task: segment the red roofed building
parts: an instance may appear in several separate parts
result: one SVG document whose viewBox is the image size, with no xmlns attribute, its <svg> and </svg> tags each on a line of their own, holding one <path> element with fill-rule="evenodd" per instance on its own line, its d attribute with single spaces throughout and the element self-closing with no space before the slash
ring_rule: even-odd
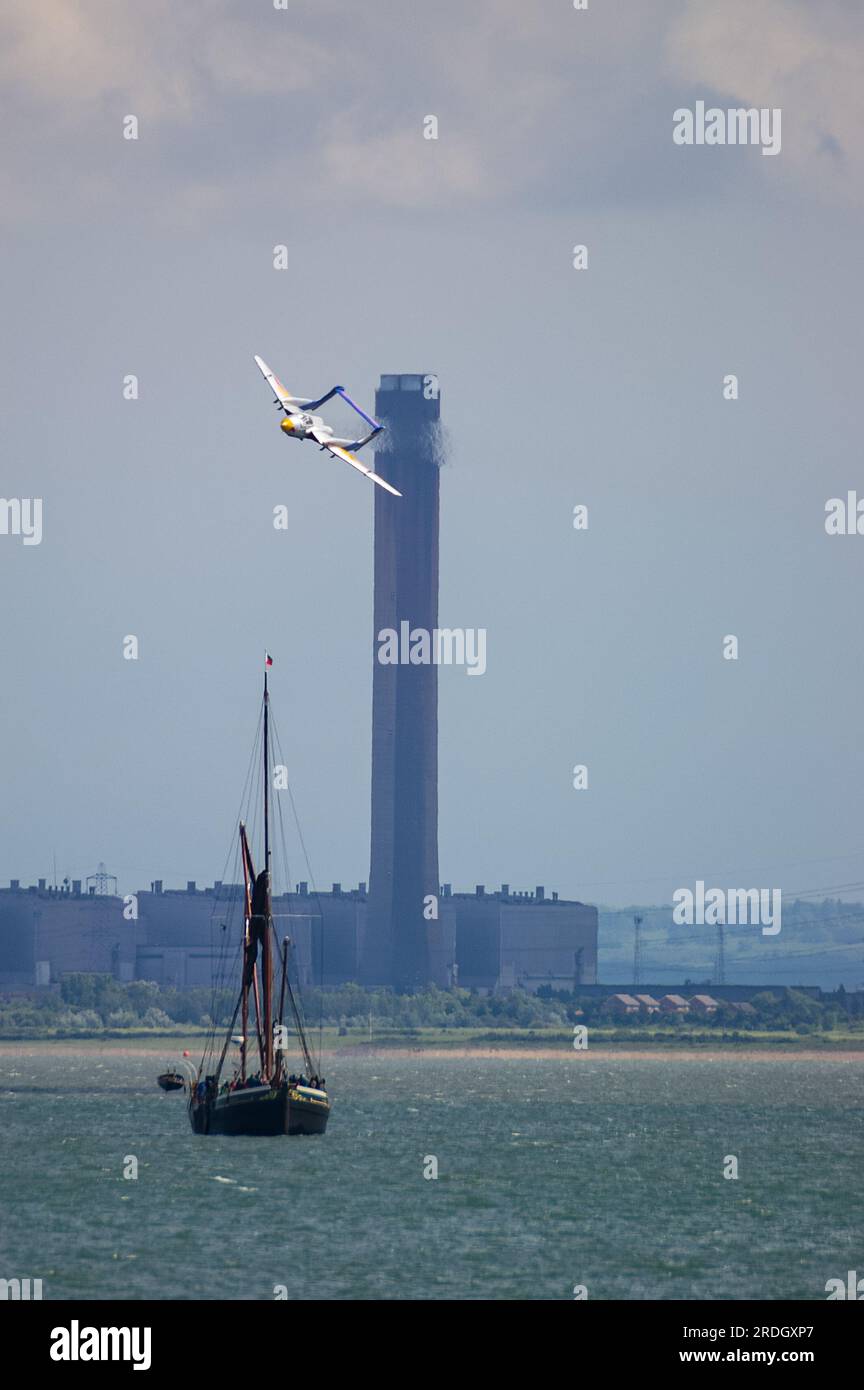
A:
<svg viewBox="0 0 864 1390">
<path fill-rule="evenodd" d="M 683 1013 L 687 1012 L 689 1007 L 686 999 L 679 995 L 670 993 L 663 996 L 660 1002 L 661 1011 L 668 1013 Z"/>
</svg>

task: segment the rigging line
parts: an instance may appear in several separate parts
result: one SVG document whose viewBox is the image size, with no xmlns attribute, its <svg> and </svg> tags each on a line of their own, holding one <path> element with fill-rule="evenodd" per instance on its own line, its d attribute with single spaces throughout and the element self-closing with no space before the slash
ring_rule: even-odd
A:
<svg viewBox="0 0 864 1390">
<path fill-rule="evenodd" d="M 216 953 L 214 943 L 215 916 L 217 908 L 225 900 L 215 899 L 210 917 L 211 962 L 216 954 L 216 969 L 211 968 L 211 1028 L 208 1034 L 205 1057 L 215 1051 L 215 1038 L 220 1010 L 218 1006 L 220 997 L 225 989 L 228 963 L 230 931 L 238 898 L 237 875 L 239 852 L 236 834 L 233 830 L 223 870 L 223 882 L 228 863 L 232 858 L 231 847 L 233 843 L 232 877 L 225 914 L 225 933 L 220 932 L 220 951 Z M 253 743 L 245 777 L 235 824 L 243 818 L 244 809 L 249 803 L 263 724 L 263 706 L 259 711 Z"/>
<path fill-rule="evenodd" d="M 307 871 L 318 913 L 319 925 L 319 993 L 320 997 L 318 1063 L 317 1071 L 319 1075 L 322 1066 L 323 1026 L 324 941 L 325 937 L 323 911 L 300 822 L 290 777 L 286 777 L 286 784 L 297 834 Z M 271 728 L 281 764 L 287 769 L 287 762 L 283 753 L 277 727 L 271 713 Z"/>
<path fill-rule="evenodd" d="M 286 976 L 287 988 L 298 1028 L 298 1033 L 304 1052 L 308 1059 L 308 1052 L 306 1040 L 307 1030 L 307 1023 L 303 1006 L 302 997 L 295 996 L 290 983 L 290 969 Z M 290 952 L 289 954 L 289 965 L 290 963 Z"/>
<path fill-rule="evenodd" d="M 211 1054 L 215 1052 L 216 1035 L 217 1027 L 217 1022 L 214 1017 L 214 1022 L 212 1030 L 212 1040 L 210 1048 Z M 229 1036 L 232 1031 L 233 1033 L 233 1018 L 229 1028 Z M 225 1027 L 224 1020 L 221 1025 L 221 1029 Z M 239 954 L 239 948 L 238 946 L 236 954 Z M 224 1059 L 224 1053 L 225 1049 L 223 1049 L 223 1061 Z M 235 1019 L 236 1017 L 236 1006 L 235 1008 Z M 221 1062 L 220 1064 L 220 1071 L 221 1069 Z"/>
<path fill-rule="evenodd" d="M 260 739 L 262 719 L 263 715 L 259 713 L 258 723 L 241 795 L 237 814 L 235 818 L 235 825 L 242 817 L 244 808 L 248 803 L 251 782 L 255 765 L 256 752 Z M 236 864 L 237 853 L 235 833 L 233 829 L 223 867 L 223 879 L 233 852 L 233 859 Z"/>
<path fill-rule="evenodd" d="M 219 958 L 218 983 L 217 997 L 214 1002 L 214 1039 L 216 1027 L 225 1026 L 225 1016 L 231 1006 L 232 995 L 228 988 L 229 964 L 229 959 L 231 959 L 231 976 L 235 976 L 236 968 L 243 945 L 242 934 L 233 950 L 233 958 L 231 958 L 231 937 L 228 933 Z"/>
<path fill-rule="evenodd" d="M 225 987 L 228 956 L 228 947 L 231 940 L 233 924 L 237 905 L 239 886 L 237 882 L 239 867 L 239 843 L 235 843 L 232 867 L 232 879 L 230 896 L 228 900 L 224 926 L 225 930 L 221 938 L 214 981 L 217 989 L 221 992 Z"/>
<path fill-rule="evenodd" d="M 319 1023 L 318 1069 L 320 1073 L 321 1059 L 321 1049 L 323 1034 L 323 995 L 325 927 L 323 908 L 300 824 L 291 784 L 289 779 L 287 786 L 296 828 L 305 861 L 319 922 L 319 973 L 321 1004 Z"/>
<path fill-rule="evenodd" d="M 281 849 L 284 884 L 287 892 L 291 893 L 291 878 L 289 858 L 286 845 L 284 818 L 282 809 L 281 798 L 277 798 L 276 802 L 279 827 L 279 845 Z M 280 759 L 282 755 L 280 749 L 279 753 Z"/>
<path fill-rule="evenodd" d="M 291 892 L 291 879 L 289 857 L 287 851 L 287 843 L 285 835 L 284 820 L 281 802 L 281 798 L 277 798 L 277 811 L 279 820 L 281 844 L 284 864 L 287 891 Z M 271 709 L 270 724 L 274 748 L 278 756 L 280 765 L 287 771 L 287 761 L 283 751 L 276 722 Z"/>
<path fill-rule="evenodd" d="M 257 726 L 246 774 L 244 781 L 237 814 L 235 818 L 235 825 L 242 817 L 244 808 L 248 803 L 250 789 L 256 758 L 256 754 L 261 735 L 261 730 L 263 719 L 263 710 L 259 713 Z M 232 831 L 223 867 L 223 879 L 229 862 L 232 858 L 232 846 L 234 863 L 237 857 L 236 832 Z M 211 920 L 216 908 L 215 902 Z"/>
<path fill-rule="evenodd" d="M 282 981 L 280 997 L 280 1023 L 283 1019 L 284 996 L 287 991 L 294 1020 L 294 1028 L 306 1065 L 310 1072 L 310 1083 L 312 1075 L 320 1077 L 320 1068 L 315 1067 L 310 1056 L 306 1040 L 306 1027 L 301 1003 L 292 989 L 290 982 L 290 967 L 291 953 L 290 948 L 284 960 L 285 965 Z M 274 924 L 271 919 L 270 927 L 276 947 L 281 957 L 282 952 Z M 289 937 L 289 947 L 291 942 Z"/>
<path fill-rule="evenodd" d="M 285 870 L 286 889 L 290 895 L 291 889 L 291 881 L 286 844 L 285 827 L 281 801 L 281 798 L 277 798 L 277 807 L 279 826 L 279 842 L 281 846 Z M 278 735 L 274 727 L 274 741 L 281 764 L 285 766 L 284 755 L 278 740 Z M 310 952 L 311 954 L 312 935 L 311 918 L 310 921 Z M 294 955 L 299 961 L 299 954 L 295 949 Z M 320 1065 L 317 1072 L 320 1076 Z M 305 1015 L 303 1021 L 305 1026 Z"/>
<path fill-rule="evenodd" d="M 214 1020 L 214 1028 L 217 1015 L 218 999 L 223 988 L 227 957 L 227 944 L 230 939 L 230 929 L 233 919 L 236 902 L 236 879 L 238 852 L 235 844 L 231 871 L 232 881 L 229 887 L 229 894 L 225 902 L 224 922 L 220 935 L 218 952 L 214 950 L 213 941 L 214 919 L 211 915 L 211 960 L 215 953 L 216 965 L 212 972 L 212 980 L 213 986 L 211 1016 Z"/>
<path fill-rule="evenodd" d="M 305 1031 L 290 979 L 286 972 L 286 988 L 294 1016 L 300 1042 L 306 1064 L 310 1074 L 309 1079 L 311 1085 L 312 1076 L 318 1075 L 307 1046 Z"/>
</svg>

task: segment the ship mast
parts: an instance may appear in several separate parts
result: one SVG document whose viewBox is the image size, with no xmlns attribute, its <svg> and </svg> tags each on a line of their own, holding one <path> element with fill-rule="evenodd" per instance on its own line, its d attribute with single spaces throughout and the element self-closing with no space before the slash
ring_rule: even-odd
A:
<svg viewBox="0 0 864 1390">
<path fill-rule="evenodd" d="M 270 815 L 270 733 L 268 675 L 265 667 L 264 685 L 262 766 L 264 810 L 264 869 L 256 876 L 245 825 L 241 822 L 240 835 L 245 901 L 245 930 L 243 948 L 243 968 L 240 997 L 235 1015 L 240 1010 L 242 1029 L 240 1055 L 240 1078 L 246 1080 L 248 1062 L 248 1046 L 247 1031 L 250 989 L 253 996 L 262 1081 L 270 1085 L 277 1084 L 281 1078 L 281 1053 L 278 1063 L 274 1043 L 274 966 L 271 880 Z M 282 994 L 279 1006 L 279 1020 L 281 1024 L 286 988 L 290 999 L 307 1065 L 311 1069 L 311 1062 L 302 1024 L 290 984 L 287 980 L 287 949 L 282 954 Z M 260 946 L 261 990 L 259 995 L 257 964 Z"/>
<path fill-rule="evenodd" d="M 241 1019 L 240 1066 L 240 1079 L 245 1082 L 246 1076 L 248 1018 L 248 962 L 251 950 L 251 913 L 250 870 L 248 865 L 244 826 L 241 821 L 240 830 L 241 845 L 243 853 L 244 887 L 244 932 L 240 1005 Z"/>
<path fill-rule="evenodd" d="M 269 779 L 270 775 L 269 740 L 269 698 L 267 672 L 265 667 L 264 686 L 262 770 L 263 770 L 265 867 L 260 875 L 256 876 L 244 823 L 239 826 L 244 875 L 245 923 L 240 1009 L 242 1030 L 241 1038 L 240 1079 L 245 1082 L 248 1063 L 248 1011 L 250 986 L 253 995 L 262 1081 L 272 1082 L 274 1069 L 273 1026 L 273 972 L 271 934 L 272 913 L 270 879 Z M 263 998 L 259 999 L 257 964 L 259 944 L 260 948 Z"/>
</svg>

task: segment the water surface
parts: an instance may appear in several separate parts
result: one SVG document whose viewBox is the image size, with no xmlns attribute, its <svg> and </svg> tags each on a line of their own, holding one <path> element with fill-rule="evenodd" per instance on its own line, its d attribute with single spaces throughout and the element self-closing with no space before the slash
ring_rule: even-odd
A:
<svg viewBox="0 0 864 1390">
<path fill-rule="evenodd" d="M 290 1299 L 569 1299 L 582 1283 L 592 1299 L 824 1299 L 826 1280 L 864 1267 L 864 1208 L 860 1179 L 864 1106 L 864 1061 L 837 1058 L 681 1059 L 576 1056 L 552 1060 L 455 1057 L 338 1058 L 327 1065 L 334 1110 L 324 1138 L 256 1139 L 193 1136 L 182 1096 L 165 1095 L 154 1085 L 161 1059 L 103 1052 L 0 1056 L 0 1146 L 4 1175 L 0 1203 L 0 1277 L 43 1278 L 45 1298 L 273 1299 L 274 1285 L 285 1285 Z M 727 1154 L 738 1157 L 739 1180 L 722 1177 Z M 127 1156 L 138 1158 L 138 1180 L 122 1177 Z M 437 1159 L 438 1179 L 424 1179 L 430 1157 Z"/>
</svg>

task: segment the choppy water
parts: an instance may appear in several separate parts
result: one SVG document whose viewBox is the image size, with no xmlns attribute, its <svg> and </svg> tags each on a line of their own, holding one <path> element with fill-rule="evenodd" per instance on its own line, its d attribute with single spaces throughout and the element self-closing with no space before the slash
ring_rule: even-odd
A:
<svg viewBox="0 0 864 1390">
<path fill-rule="evenodd" d="M 326 1068 L 335 1108 L 325 1137 L 264 1140 L 193 1136 L 182 1097 L 162 1094 L 154 1084 L 160 1064 L 151 1057 L 0 1057 L 0 1277 L 43 1278 L 45 1298 L 272 1298 L 275 1285 L 286 1285 L 289 1298 L 570 1299 L 575 1284 L 587 1285 L 590 1298 L 823 1299 L 826 1280 L 864 1267 L 864 1201 L 861 1180 L 864 1061 L 600 1059 L 582 1055 L 555 1062 L 493 1059 L 342 1059 Z M 739 1181 L 722 1178 L 725 1155 L 738 1156 Z M 123 1180 L 126 1155 L 138 1158 L 138 1181 Z M 424 1158 L 437 1157 L 438 1180 L 424 1180 Z"/>
</svg>

